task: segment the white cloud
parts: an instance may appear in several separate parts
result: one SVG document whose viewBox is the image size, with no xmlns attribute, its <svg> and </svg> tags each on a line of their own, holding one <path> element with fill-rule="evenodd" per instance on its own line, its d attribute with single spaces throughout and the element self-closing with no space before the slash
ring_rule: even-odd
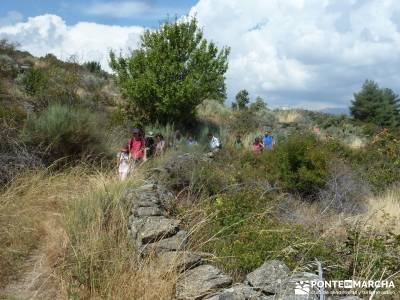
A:
<svg viewBox="0 0 400 300">
<path fill-rule="evenodd" d="M 231 98 L 239 89 L 247 88 L 253 96 L 260 95 L 273 105 L 299 105 L 310 108 L 320 108 L 332 106 L 347 106 L 353 92 L 357 91 L 366 78 L 373 79 L 384 85 L 399 91 L 400 77 L 397 72 L 400 68 L 400 3 L 396 0 L 255 0 L 242 1 L 237 0 L 201 0 L 191 10 L 192 15 L 196 14 L 200 24 L 204 29 L 205 35 L 219 44 L 231 46 L 230 65 L 227 76 L 228 88 Z"/>
<path fill-rule="evenodd" d="M 93 3 L 85 8 L 84 12 L 91 15 L 104 16 L 110 16 L 114 17 L 123 18 L 134 16 L 148 12 L 152 8 L 147 3 L 140 1 L 127 1 L 123 2 L 115 1 L 110 1 L 106 2 L 97 2 Z"/>
<path fill-rule="evenodd" d="M 59 16 L 48 14 L 31 18 L 25 22 L 21 22 L 14 25 L 0 27 L 0 38 L 5 38 L 20 44 L 22 49 L 26 50 L 37 56 L 42 56 L 51 53 L 62 59 L 66 60 L 72 55 L 76 55 L 80 61 L 99 61 L 104 69 L 109 70 L 108 63 L 108 54 L 111 49 L 119 51 L 120 49 L 124 50 L 136 48 L 139 42 L 140 36 L 145 28 L 134 26 L 127 27 L 103 25 L 95 23 L 81 22 L 69 27 Z"/>
<path fill-rule="evenodd" d="M 272 106 L 295 105 L 317 109 L 327 107 L 347 106 L 354 92 L 359 90 L 365 78 L 376 80 L 381 86 L 392 88 L 399 93 L 400 79 L 398 72 L 400 68 L 400 2 L 395 0 L 266 0 L 200 0 L 191 10 L 191 15 L 196 14 L 207 38 L 213 40 L 220 46 L 226 45 L 231 47 L 227 77 L 228 93 L 231 100 L 239 89 L 245 88 L 249 90 L 254 99 L 259 94 Z M 64 59 L 75 53 L 81 61 L 96 60 L 101 62 L 103 67 L 108 68 L 108 49 L 120 49 L 135 48 L 144 29 L 137 26 L 113 26 L 82 22 L 69 26 L 57 15 L 42 15 L 18 23 L 0 27 L 0 37 L 19 42 L 23 48 L 39 56 L 52 53 Z M 131 13 L 140 8 L 132 8 Z M 146 3 L 137 1 L 131 3 Z"/>
</svg>

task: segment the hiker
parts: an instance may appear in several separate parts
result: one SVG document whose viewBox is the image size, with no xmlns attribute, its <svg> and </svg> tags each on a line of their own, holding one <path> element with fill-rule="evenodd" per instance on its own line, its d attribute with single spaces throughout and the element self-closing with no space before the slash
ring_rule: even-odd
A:
<svg viewBox="0 0 400 300">
<path fill-rule="evenodd" d="M 236 134 L 236 140 L 235 138 L 234 145 L 235 149 L 240 150 L 243 148 L 243 144 L 241 138 L 242 137 L 238 134 L 237 136 Z"/>
<path fill-rule="evenodd" d="M 159 133 L 155 135 L 156 141 L 155 152 L 156 156 L 162 156 L 164 154 L 165 148 L 166 143 L 162 134 L 160 133 Z"/>
<path fill-rule="evenodd" d="M 270 131 L 266 131 L 264 136 L 262 140 L 262 143 L 264 147 L 264 149 L 270 150 L 274 147 L 273 146 L 275 143 L 273 136 L 272 136 Z"/>
<path fill-rule="evenodd" d="M 155 151 L 155 142 L 154 138 L 153 133 L 152 131 L 149 131 L 149 133 L 145 139 L 146 149 L 146 158 L 149 158 L 153 156 Z"/>
<path fill-rule="evenodd" d="M 125 145 L 117 155 L 117 170 L 120 182 L 121 181 L 127 180 L 126 179 L 129 173 L 130 168 L 129 155 L 129 149 L 128 145 Z"/>
<path fill-rule="evenodd" d="M 189 135 L 189 136 L 187 140 L 187 145 L 190 147 L 196 146 L 198 144 L 197 142 L 192 135 Z"/>
<path fill-rule="evenodd" d="M 260 154 L 263 150 L 264 148 L 263 143 L 262 143 L 261 139 L 262 138 L 256 137 L 254 142 L 252 146 L 252 150 L 254 154 Z"/>
<path fill-rule="evenodd" d="M 180 147 L 182 143 L 182 135 L 180 131 L 178 130 L 176 130 L 174 134 L 174 138 L 173 145 L 175 149 L 181 148 Z"/>
<path fill-rule="evenodd" d="M 209 143 L 210 150 L 214 153 L 219 151 L 221 149 L 221 145 L 220 140 L 216 137 L 215 137 L 211 132 L 207 135 L 210 142 Z"/>
<path fill-rule="evenodd" d="M 133 160 L 134 163 L 139 163 L 147 160 L 146 153 L 146 146 L 145 141 L 142 136 L 142 130 L 136 128 L 132 130 L 132 138 L 128 140 L 129 156 L 130 160 Z"/>
</svg>

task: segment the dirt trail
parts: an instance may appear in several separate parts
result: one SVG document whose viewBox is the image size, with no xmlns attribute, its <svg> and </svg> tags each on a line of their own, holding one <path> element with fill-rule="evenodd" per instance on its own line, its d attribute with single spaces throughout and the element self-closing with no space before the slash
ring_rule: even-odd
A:
<svg viewBox="0 0 400 300">
<path fill-rule="evenodd" d="M 59 299 L 55 283 L 54 268 L 57 262 L 57 249 L 56 244 L 60 245 L 59 232 L 60 234 L 61 229 L 56 223 L 54 219 L 45 222 L 45 236 L 38 249 L 34 250 L 21 268 L 21 273 L 16 280 L 10 282 L 6 288 L 0 294 L 0 299 L 15 300 L 31 300 L 38 299 L 42 300 Z"/>
</svg>

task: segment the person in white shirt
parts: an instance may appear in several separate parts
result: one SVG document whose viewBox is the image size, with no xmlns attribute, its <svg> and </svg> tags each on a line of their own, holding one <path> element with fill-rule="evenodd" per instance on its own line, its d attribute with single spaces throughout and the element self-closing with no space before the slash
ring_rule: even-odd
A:
<svg viewBox="0 0 400 300">
<path fill-rule="evenodd" d="M 117 156 L 117 165 L 119 180 L 122 181 L 126 180 L 128 176 L 130 169 L 129 149 L 128 146 L 124 146 L 121 151 Z"/>
<path fill-rule="evenodd" d="M 208 133 L 208 137 L 210 142 L 209 143 L 210 150 L 213 152 L 218 152 L 220 150 L 221 146 L 220 140 L 211 133 Z"/>
</svg>

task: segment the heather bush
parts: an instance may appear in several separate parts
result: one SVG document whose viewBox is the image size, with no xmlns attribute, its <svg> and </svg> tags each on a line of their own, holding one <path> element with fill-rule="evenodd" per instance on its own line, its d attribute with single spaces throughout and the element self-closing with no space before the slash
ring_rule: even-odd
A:
<svg viewBox="0 0 400 300">
<path fill-rule="evenodd" d="M 39 149 L 46 160 L 51 161 L 62 158 L 72 159 L 97 157 L 103 155 L 107 152 L 101 130 L 100 124 L 93 114 L 83 109 L 60 105 L 52 105 L 45 111 L 37 116 L 29 116 L 26 123 L 23 133 L 23 138 L 27 144 Z"/>
</svg>

